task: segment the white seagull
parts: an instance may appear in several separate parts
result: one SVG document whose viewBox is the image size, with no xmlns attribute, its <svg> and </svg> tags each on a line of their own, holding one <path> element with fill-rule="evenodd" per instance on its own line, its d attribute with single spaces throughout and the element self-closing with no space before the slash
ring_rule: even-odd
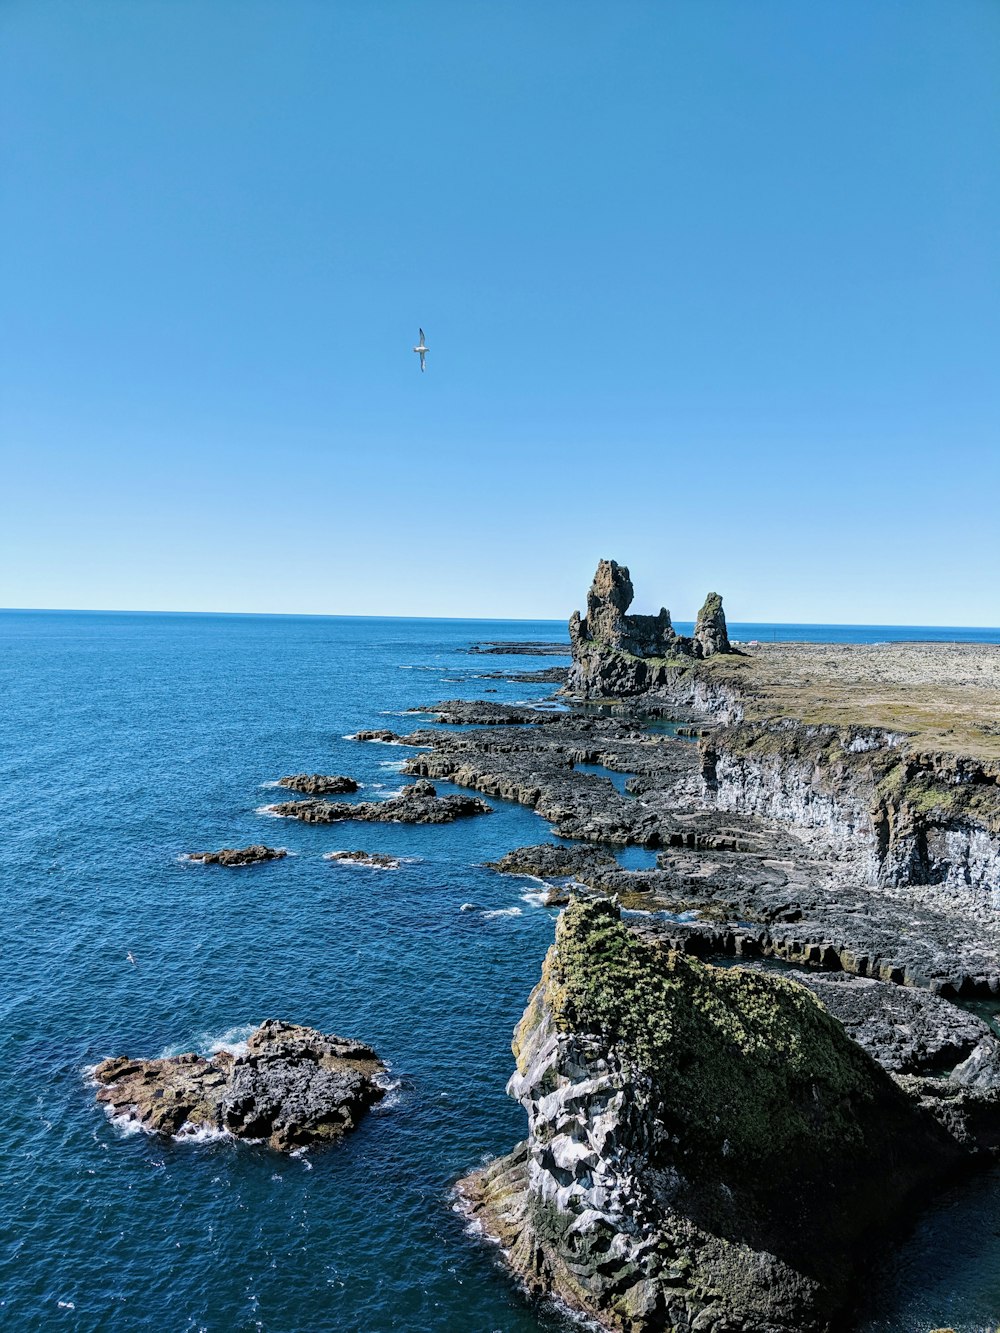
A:
<svg viewBox="0 0 1000 1333">
<path fill-rule="evenodd" d="M 419 331 L 419 344 L 413 348 L 414 352 L 419 354 L 421 372 L 424 372 L 426 368 L 425 363 L 425 359 L 428 349 L 425 343 L 425 335 L 422 327 Z"/>
</svg>

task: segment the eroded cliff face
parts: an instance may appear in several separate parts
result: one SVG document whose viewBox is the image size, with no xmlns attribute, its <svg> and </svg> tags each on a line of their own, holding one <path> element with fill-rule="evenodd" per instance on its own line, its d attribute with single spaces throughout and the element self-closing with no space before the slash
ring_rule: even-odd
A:
<svg viewBox="0 0 1000 1333">
<path fill-rule="evenodd" d="M 635 1333 L 825 1333 L 849 1299 L 853 1266 L 869 1237 L 894 1219 L 912 1198 L 955 1167 L 963 1153 L 941 1127 L 851 1040 L 807 989 L 773 974 L 711 967 L 662 948 L 625 928 L 611 903 L 574 901 L 560 919 L 557 937 L 514 1039 L 517 1068 L 507 1090 L 525 1107 L 529 1133 L 517 1150 L 459 1184 L 468 1209 L 532 1290 L 554 1294 L 608 1327 Z"/>
<path fill-rule="evenodd" d="M 570 670 L 568 691 L 584 697 L 599 695 L 622 697 L 668 687 L 678 664 L 731 652 L 721 596 L 710 592 L 698 616 L 694 636 L 678 636 L 672 625 L 669 611 L 663 607 L 656 616 L 626 614 L 634 596 L 629 570 L 613 561 L 600 560 L 588 597 L 586 617 L 574 612 L 569 625 L 573 663 Z"/>
<path fill-rule="evenodd" d="M 963 757 L 911 751 L 904 736 L 876 729 L 817 727 L 787 720 L 761 724 L 744 723 L 719 728 L 701 743 L 702 770 L 708 796 L 719 809 L 785 820 L 797 827 L 820 829 L 837 850 L 862 854 L 870 882 L 892 886 L 928 886 L 964 900 L 974 911 L 1000 908 L 1000 767 Z"/>
<path fill-rule="evenodd" d="M 976 912 L 1000 909 L 1000 762 L 916 748 L 906 734 L 875 726 L 809 724 L 789 715 L 767 716 L 775 700 L 758 686 L 751 659 L 732 654 L 720 597 L 709 593 L 690 640 L 675 634 L 665 609 L 658 617 L 628 617 L 633 592 L 628 570 L 612 561 L 601 561 L 587 600 L 587 616 L 571 620 L 573 663 L 566 692 L 577 699 L 628 699 L 632 708 L 706 718 L 716 725 L 701 749 L 705 799 L 718 810 L 769 819 L 820 832 L 833 848 L 852 858 L 872 885 L 924 888 L 926 899 L 948 894 Z"/>
</svg>

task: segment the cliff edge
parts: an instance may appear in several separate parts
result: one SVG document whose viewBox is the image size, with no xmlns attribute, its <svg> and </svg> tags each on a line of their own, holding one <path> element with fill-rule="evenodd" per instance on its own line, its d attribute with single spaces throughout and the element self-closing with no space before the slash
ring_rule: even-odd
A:
<svg viewBox="0 0 1000 1333">
<path fill-rule="evenodd" d="M 849 1303 L 852 1277 L 868 1242 L 961 1161 L 963 1151 L 938 1123 L 850 1038 L 807 988 L 778 975 L 699 963 L 631 931 L 610 902 L 574 900 L 558 922 L 556 939 L 514 1038 L 516 1071 L 507 1088 L 528 1113 L 528 1137 L 510 1154 L 459 1183 L 468 1210 L 532 1290 L 556 1296 L 611 1329 L 642 1333 L 668 1328 L 685 1333 L 826 1333 Z"/>
</svg>

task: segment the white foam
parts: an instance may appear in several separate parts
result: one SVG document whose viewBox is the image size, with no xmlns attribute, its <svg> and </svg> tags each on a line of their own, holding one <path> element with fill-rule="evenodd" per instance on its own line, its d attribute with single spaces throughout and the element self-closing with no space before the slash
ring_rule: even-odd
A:
<svg viewBox="0 0 1000 1333">
<path fill-rule="evenodd" d="M 399 858 L 393 858 L 395 864 L 389 865 L 382 865 L 369 860 L 363 860 L 347 857 L 337 852 L 324 853 L 323 859 L 350 868 L 381 871 L 393 870 L 398 869 Z"/>
<path fill-rule="evenodd" d="M 401 772 L 406 763 L 406 760 L 397 760 L 393 761 L 382 761 L 379 765 L 380 768 L 397 772 Z"/>
<path fill-rule="evenodd" d="M 521 907 L 512 907 L 505 909 L 499 909 L 483 912 L 483 920 L 519 916 L 523 914 Z"/>
<path fill-rule="evenodd" d="M 274 818 L 284 818 L 285 816 L 278 812 L 274 804 L 258 806 L 254 812 L 258 815 Z"/>
<path fill-rule="evenodd" d="M 58 1308 L 72 1311 L 76 1308 L 74 1302 L 60 1300 L 56 1302 Z"/>
<path fill-rule="evenodd" d="M 461 905 L 459 911 L 464 912 L 475 911 L 480 910 L 477 904 L 470 902 L 466 902 Z"/>
<path fill-rule="evenodd" d="M 271 780 L 260 783 L 259 787 L 264 789 L 273 788 L 278 788 L 282 786 L 280 780 Z"/>
<path fill-rule="evenodd" d="M 211 1143 L 234 1140 L 234 1136 L 229 1131 L 215 1127 L 194 1125 L 189 1122 L 185 1122 L 172 1137 L 177 1141 L 192 1143 Z"/>
<path fill-rule="evenodd" d="M 224 1050 L 235 1057 L 245 1053 L 247 1040 L 260 1024 L 254 1023 L 246 1023 L 232 1026 L 220 1032 L 203 1031 L 195 1036 L 192 1041 L 184 1044 L 179 1043 L 166 1047 L 157 1058 L 166 1059 L 193 1051 L 206 1057 L 210 1057 Z"/>
<path fill-rule="evenodd" d="M 544 907 L 546 894 L 539 891 L 529 891 L 521 895 L 521 901 L 522 901 L 534 907 Z"/>
<path fill-rule="evenodd" d="M 383 1090 L 384 1094 L 383 1098 L 371 1108 L 373 1113 L 385 1112 L 395 1108 L 402 1102 L 400 1091 L 403 1087 L 403 1081 L 399 1079 L 393 1079 L 387 1074 L 380 1074 L 375 1076 L 373 1081 Z"/>
<path fill-rule="evenodd" d="M 308 1151 L 308 1147 L 301 1147 L 293 1151 L 289 1154 L 290 1158 L 299 1161 L 305 1170 L 310 1171 L 313 1169 L 312 1164 L 308 1159 L 307 1155 Z"/>
</svg>

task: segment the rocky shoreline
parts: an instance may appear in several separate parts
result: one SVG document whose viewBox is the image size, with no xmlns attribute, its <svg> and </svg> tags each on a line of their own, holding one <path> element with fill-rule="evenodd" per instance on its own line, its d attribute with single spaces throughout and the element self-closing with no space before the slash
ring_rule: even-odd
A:
<svg viewBox="0 0 1000 1333">
<path fill-rule="evenodd" d="M 606 1327 L 644 1333 L 662 1329 L 743 1333 L 831 1329 L 849 1323 L 852 1285 L 868 1254 L 945 1181 L 995 1156 L 1000 1142 L 1000 1043 L 993 1025 L 954 1004 L 955 997 L 1000 995 L 1000 767 L 993 753 L 998 692 L 991 647 L 963 691 L 937 676 L 938 658 L 921 647 L 915 668 L 864 692 L 857 687 L 863 654 L 849 654 L 855 686 L 845 701 L 819 672 L 785 687 L 751 655 L 731 651 L 719 598 L 710 595 L 693 639 L 676 637 L 667 614 L 632 618 L 629 571 L 602 561 L 583 616 L 571 621 L 570 713 L 507 729 L 424 730 L 391 739 L 415 749 L 404 769 L 523 802 L 573 846 L 550 843 L 510 852 L 494 868 L 549 882 L 551 902 L 570 904 L 514 1042 L 516 1069 L 508 1090 L 528 1112 L 528 1137 L 515 1151 L 459 1183 L 464 1206 L 531 1290 L 553 1294 Z M 957 691 L 956 725 L 929 744 L 933 699 Z M 655 868 L 625 871 L 615 852 L 633 844 L 655 851 Z M 843 659 L 827 644 L 807 656 L 836 674 Z M 774 1057 L 794 1050 L 798 1073 Z M 661 718 L 697 725 L 663 729 Z M 610 775 L 629 774 L 621 792 Z M 795 1140 L 803 1113 L 809 1134 Z"/>
<path fill-rule="evenodd" d="M 542 883 L 546 906 L 562 908 L 555 940 L 514 1039 L 515 1071 L 507 1090 L 526 1110 L 527 1136 L 512 1152 L 458 1182 L 461 1207 L 531 1292 L 555 1296 L 602 1327 L 634 1333 L 824 1333 L 848 1327 L 859 1274 L 878 1247 L 944 1185 L 1000 1155 L 1000 1021 L 962 1006 L 1000 998 L 1000 651 L 986 646 L 977 661 L 965 646 L 737 645 L 730 641 L 720 596 L 708 594 L 691 636 L 678 635 L 665 607 L 656 616 L 633 616 L 630 571 L 602 560 L 582 614 L 570 619 L 571 667 L 509 675 L 562 686 L 543 706 L 454 699 L 413 708 L 416 730 L 365 729 L 346 739 L 401 747 L 410 785 L 384 800 L 334 801 L 359 789 L 351 777 L 301 772 L 278 782 L 296 796 L 259 812 L 314 823 L 442 824 L 492 811 L 485 796 L 518 802 L 547 821 L 551 840 L 505 852 L 491 869 Z M 341 1137 L 381 1095 L 382 1063 L 369 1047 L 272 1021 L 252 1036 L 245 1054 L 106 1061 L 95 1072 L 102 1104 L 150 1131 L 184 1136 L 204 1130 L 263 1140 L 280 1151 Z M 287 854 L 263 844 L 192 856 L 209 864 L 248 865 Z M 360 850 L 327 852 L 327 860 L 370 869 L 398 869 L 400 857 Z M 497 643 L 470 651 L 528 653 L 539 645 Z M 627 849 L 642 849 L 643 869 L 622 865 Z M 435 780 L 470 790 L 439 794 Z"/>
</svg>

